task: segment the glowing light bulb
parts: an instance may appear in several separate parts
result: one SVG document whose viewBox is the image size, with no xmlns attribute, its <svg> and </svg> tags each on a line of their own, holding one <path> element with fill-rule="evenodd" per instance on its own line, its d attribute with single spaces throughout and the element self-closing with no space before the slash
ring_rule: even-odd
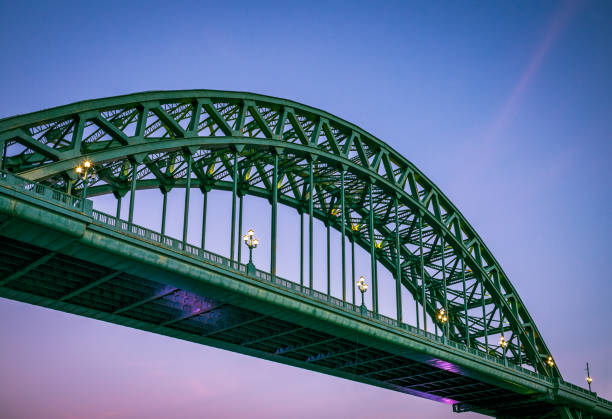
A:
<svg viewBox="0 0 612 419">
<path fill-rule="evenodd" d="M 444 308 L 440 308 L 437 313 L 437 318 L 440 323 L 445 323 L 448 321 L 448 317 Z"/>
</svg>

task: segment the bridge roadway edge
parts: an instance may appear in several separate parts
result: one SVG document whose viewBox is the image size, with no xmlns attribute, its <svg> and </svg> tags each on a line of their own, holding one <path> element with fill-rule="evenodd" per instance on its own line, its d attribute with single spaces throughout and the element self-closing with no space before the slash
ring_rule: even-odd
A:
<svg viewBox="0 0 612 419">
<path fill-rule="evenodd" d="M 415 353 L 420 352 L 427 354 L 429 361 L 437 359 L 452 363 L 460 368 L 461 373 L 498 386 L 505 382 L 509 390 L 521 393 L 539 393 L 551 398 L 555 392 L 560 398 L 582 405 L 590 410 L 596 406 L 577 395 L 573 397 L 547 382 L 495 364 L 487 365 L 485 359 L 472 359 L 473 355 L 454 350 L 403 330 L 375 322 L 364 323 L 362 317 L 295 294 L 272 284 L 209 265 L 202 269 L 203 263 L 185 254 L 163 248 L 95 224 L 91 218 L 79 212 L 53 205 L 52 212 L 48 203 L 7 188 L 0 187 L 0 222 L 2 234 L 23 241 L 30 241 L 46 248 L 92 262 L 115 262 L 112 267 L 138 276 L 147 275 L 161 282 L 188 289 L 193 292 L 217 296 L 225 301 L 238 301 L 263 314 L 289 316 L 300 324 L 340 336 L 349 337 L 357 333 L 365 337 L 369 345 L 395 353 L 405 354 L 406 350 L 419 360 Z M 29 297 L 10 290 L 2 289 L 2 296 L 18 300 L 187 340 L 195 341 L 189 334 L 117 316 L 87 310 L 81 307 L 33 296 Z M 376 381 L 300 362 L 201 337 L 196 342 L 225 349 L 383 387 L 405 392 L 392 385 L 385 386 Z M 28 226 L 12 224 L 25 222 Z"/>
</svg>

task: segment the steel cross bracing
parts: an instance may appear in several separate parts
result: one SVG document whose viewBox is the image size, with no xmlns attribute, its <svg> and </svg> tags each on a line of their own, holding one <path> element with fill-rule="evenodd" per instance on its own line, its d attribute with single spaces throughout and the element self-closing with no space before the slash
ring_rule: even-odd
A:
<svg viewBox="0 0 612 419">
<path fill-rule="evenodd" d="M 435 185 L 411 163 L 386 144 L 356 126 L 323 111 L 286 100 L 248 93 L 211 91 L 178 91 L 174 92 L 150 92 L 83 102 L 0 120 L 0 143 L 3 147 L 3 169 L 74 194 L 82 192 L 83 186 L 73 170 L 85 157 L 94 161 L 96 176 L 89 185 L 89 196 L 113 193 L 121 206 L 121 197 L 138 189 L 160 188 L 164 195 L 173 188 L 198 188 L 205 194 L 212 189 L 232 190 L 238 198 L 246 194 L 267 198 L 274 206 L 278 203 L 292 207 L 307 217 L 319 219 L 371 253 L 373 258 L 392 272 L 397 282 L 396 300 L 398 320 L 401 320 L 401 287 L 407 288 L 420 308 L 416 309 L 419 326 L 430 330 L 438 326 L 450 340 L 460 342 L 549 376 L 560 376 L 557 366 L 549 367 L 545 362 L 550 352 L 516 291 L 491 253 L 463 216 Z M 373 268 L 372 280 L 373 310 L 379 309 L 377 273 Z M 444 307 L 449 315 L 448 325 L 435 325 L 436 311 Z M 343 298 L 347 298 L 353 277 L 343 279 Z M 501 334 L 509 344 L 504 349 L 498 344 Z M 232 256 L 238 238 L 232 236 Z M 302 279 L 311 287 L 312 276 Z M 134 205 L 130 199 L 130 223 Z"/>
</svg>

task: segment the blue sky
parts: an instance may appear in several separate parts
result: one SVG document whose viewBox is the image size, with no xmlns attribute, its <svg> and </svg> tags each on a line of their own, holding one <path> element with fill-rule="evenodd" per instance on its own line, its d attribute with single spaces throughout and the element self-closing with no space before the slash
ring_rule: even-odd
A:
<svg viewBox="0 0 612 419">
<path fill-rule="evenodd" d="M 364 128 L 402 153 L 434 181 L 471 222 L 503 267 L 533 315 L 566 379 L 583 386 L 585 361 L 592 365 L 593 387 L 600 395 L 612 399 L 612 365 L 608 359 L 612 342 L 609 303 L 612 299 L 612 274 L 609 268 L 612 203 L 609 170 L 612 150 L 612 3 L 604 1 L 452 2 L 434 5 L 427 2 L 277 2 L 107 2 L 5 2 L 0 4 L 0 118 L 82 100 L 148 90 L 207 88 L 256 92 L 295 100 L 333 113 Z M 91 417 L 198 416 L 204 404 L 211 416 L 294 417 L 371 416 L 402 417 L 412 411 L 416 416 L 451 417 L 448 406 L 280 365 L 10 301 L 0 299 L 0 333 L 7 338 L 0 366 L 11 373 L 3 374 L 0 402 L 15 417 L 31 417 L 40 408 L 50 417 L 76 417 L 97 412 Z M 279 396 L 288 402 L 270 409 Z"/>
</svg>

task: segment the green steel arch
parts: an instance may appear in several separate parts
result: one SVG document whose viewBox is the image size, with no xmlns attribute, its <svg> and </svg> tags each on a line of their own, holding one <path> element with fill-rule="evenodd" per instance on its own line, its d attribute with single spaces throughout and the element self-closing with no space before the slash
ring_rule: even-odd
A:
<svg viewBox="0 0 612 419">
<path fill-rule="evenodd" d="M 135 189 L 160 188 L 164 197 L 164 208 L 168 191 L 175 187 L 200 188 L 204 194 L 213 189 L 234 191 L 234 210 L 236 197 L 248 194 L 269 199 L 275 216 L 277 202 L 295 208 L 304 217 L 319 219 L 342 234 L 344 255 L 344 238 L 364 248 L 395 276 L 397 316 L 401 322 L 401 288 L 405 287 L 413 297 L 424 328 L 437 322 L 436 313 L 444 307 L 450 321 L 436 325 L 447 338 L 550 376 L 561 377 L 556 365 L 548 365 L 551 354 L 528 311 L 502 268 L 476 232 L 449 199 L 419 169 L 385 143 L 357 126 L 326 112 L 288 100 L 250 93 L 207 90 L 183 91 L 153 91 L 81 102 L 0 120 L 0 144 L 3 150 L 2 169 L 71 193 L 83 193 L 83 185 L 73 170 L 86 158 L 94 162 L 96 176 L 88 188 L 88 196 L 112 193 L 118 198 Z M 372 263 L 373 312 L 378 310 L 377 272 Z M 273 223 L 271 271 L 275 275 L 275 223 Z M 347 299 L 347 274 L 343 264 L 343 299 Z M 312 269 L 307 278 L 300 278 L 312 287 Z M 232 233 L 232 255 L 237 234 Z M 500 336 L 505 336 L 507 346 L 499 343 Z"/>
</svg>

